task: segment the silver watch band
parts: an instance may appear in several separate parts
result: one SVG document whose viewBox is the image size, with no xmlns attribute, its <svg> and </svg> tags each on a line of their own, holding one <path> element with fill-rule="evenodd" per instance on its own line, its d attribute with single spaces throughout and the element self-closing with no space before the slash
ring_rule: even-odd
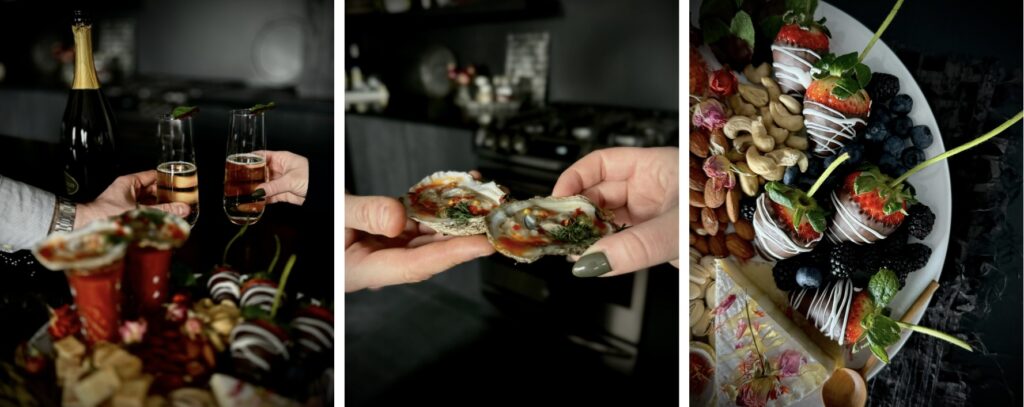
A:
<svg viewBox="0 0 1024 407">
<path fill-rule="evenodd" d="M 52 223 L 50 232 L 68 232 L 72 231 L 75 223 L 76 211 L 76 206 L 74 202 L 67 198 L 62 196 L 57 196 L 55 208 L 54 218 Z"/>
</svg>

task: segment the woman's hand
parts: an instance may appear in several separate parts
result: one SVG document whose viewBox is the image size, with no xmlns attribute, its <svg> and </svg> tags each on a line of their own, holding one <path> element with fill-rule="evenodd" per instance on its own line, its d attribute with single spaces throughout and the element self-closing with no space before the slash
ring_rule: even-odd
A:
<svg viewBox="0 0 1024 407">
<path fill-rule="evenodd" d="M 616 224 L 628 224 L 629 228 L 599 240 L 582 255 L 573 266 L 573 274 L 580 277 L 609 276 L 624 274 L 677 259 L 679 230 L 678 199 L 679 184 L 678 177 L 679 149 L 670 147 L 658 148 L 617 148 L 601 149 L 589 154 L 565 170 L 558 179 L 553 191 L 553 196 L 585 195 L 597 205 L 614 213 Z"/>
<path fill-rule="evenodd" d="M 398 284 L 419 282 L 459 264 L 494 253 L 494 249 L 484 236 L 450 237 L 441 235 L 407 218 L 404 206 L 395 198 L 376 196 L 365 197 L 345 195 L 345 292 Z"/>
</svg>

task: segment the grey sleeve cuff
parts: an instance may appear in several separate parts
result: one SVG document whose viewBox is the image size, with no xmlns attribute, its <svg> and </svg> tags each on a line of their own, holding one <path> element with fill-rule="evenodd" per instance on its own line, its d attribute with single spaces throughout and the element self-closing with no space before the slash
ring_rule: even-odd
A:
<svg viewBox="0 0 1024 407">
<path fill-rule="evenodd" d="M 5 177 L 0 174 L 0 251 L 11 252 L 30 248 L 44 239 L 47 235 L 54 217 L 56 198 L 53 194 L 32 186 Z"/>
</svg>

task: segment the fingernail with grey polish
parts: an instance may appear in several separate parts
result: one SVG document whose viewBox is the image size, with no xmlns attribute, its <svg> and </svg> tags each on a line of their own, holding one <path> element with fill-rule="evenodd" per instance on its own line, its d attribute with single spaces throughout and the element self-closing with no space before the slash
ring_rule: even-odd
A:
<svg viewBox="0 0 1024 407">
<path fill-rule="evenodd" d="M 596 277 L 612 271 L 610 264 L 606 256 L 603 252 L 595 252 L 584 256 L 577 260 L 574 265 L 572 271 L 573 274 L 578 277 Z"/>
<path fill-rule="evenodd" d="M 260 188 L 258 189 L 257 189 L 251 194 L 252 198 L 257 199 L 259 199 L 265 197 L 266 193 L 264 189 Z"/>
</svg>

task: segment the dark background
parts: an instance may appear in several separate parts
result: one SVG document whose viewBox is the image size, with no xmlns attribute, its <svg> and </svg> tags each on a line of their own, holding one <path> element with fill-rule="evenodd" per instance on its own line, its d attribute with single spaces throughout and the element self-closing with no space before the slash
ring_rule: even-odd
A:
<svg viewBox="0 0 1024 407">
<path fill-rule="evenodd" d="M 963 352 L 944 342 L 922 335 L 912 335 L 898 357 L 868 385 L 872 406 L 926 406 L 1021 405 L 1024 336 L 1022 309 L 1022 127 L 1019 123 L 995 139 L 950 160 L 954 220 L 949 248 L 939 287 L 921 324 L 964 337 L 976 348 L 974 353 Z M 915 77 L 932 108 L 947 148 L 958 146 L 990 130 L 1022 109 L 1022 3 L 1018 1 L 938 1 L 907 1 L 882 39 L 892 48 Z M 891 8 L 891 2 L 868 2 L 843 0 L 830 2 L 871 28 L 880 23 Z"/>
<path fill-rule="evenodd" d="M 333 218 L 333 2 L 327 0 L 179 1 L 41 2 L 13 0 L 0 2 L 0 61 L 6 74 L 0 76 L 0 174 L 61 193 L 58 147 L 60 125 L 70 86 L 62 74 L 75 59 L 58 57 L 73 47 L 70 27 L 73 8 L 84 7 L 92 12 L 94 54 L 102 88 L 113 109 L 117 124 L 116 142 L 121 174 L 156 168 L 159 153 L 156 118 L 176 106 L 193 105 L 201 108 L 193 123 L 200 182 L 200 217 L 187 244 L 175 255 L 177 265 L 187 272 L 206 273 L 219 262 L 222 249 L 239 228 L 229 223 L 222 209 L 223 162 L 229 126 L 228 111 L 274 101 L 278 107 L 266 115 L 267 146 L 273 150 L 289 150 L 309 158 L 314 176 L 309 194 L 318 198 L 302 207 L 281 204 L 269 206 L 264 216 L 235 247 L 230 262 L 247 274 L 266 267 L 273 252 L 274 233 L 283 237 L 282 257 L 297 253 L 298 260 L 287 286 L 292 296 L 299 292 L 333 304 L 333 255 L 330 223 Z M 45 322 L 45 311 L 37 299 L 56 305 L 69 300 L 62 276 L 37 267 L 6 270 L 0 298 L 4 343 L 14 344 Z"/>
<path fill-rule="evenodd" d="M 405 402 L 451 405 L 480 405 L 558 401 L 602 405 L 618 402 L 648 405 L 677 405 L 679 376 L 678 269 L 666 265 L 649 271 L 644 313 L 632 322 L 643 325 L 635 367 L 624 372 L 609 367 L 620 363 L 615 356 L 592 351 L 572 342 L 572 337 L 587 329 L 599 303 L 586 298 L 632 286 L 633 276 L 585 280 L 571 276 L 571 263 L 552 256 L 526 267 L 513 264 L 498 255 L 457 266 L 424 282 L 345 294 L 346 402 L 355 405 L 394 405 Z M 359 59 L 346 55 L 346 68 L 358 65 L 365 75 L 379 75 L 392 95 L 384 112 L 368 114 L 346 113 L 346 191 L 352 194 L 398 196 L 425 176 L 435 171 L 481 169 L 485 177 L 496 176 L 481 167 L 487 160 L 473 144 L 477 125 L 460 120 L 449 100 L 431 101 L 418 96 L 415 87 L 405 83 L 417 57 L 431 45 L 450 48 L 460 66 L 471 63 L 489 75 L 504 72 L 506 34 L 544 31 L 550 35 L 547 101 L 550 105 L 597 106 L 678 118 L 678 2 L 669 0 L 615 1 L 562 0 L 532 1 L 467 1 L 468 8 L 416 11 L 399 14 L 347 15 L 345 40 L 359 45 Z M 539 274 L 551 289 L 549 298 L 527 312 L 512 312 L 506 302 L 517 295 L 495 295 L 488 288 L 495 278 L 532 282 Z M 534 190 L 508 185 L 519 198 L 548 194 L 562 166 L 535 176 Z"/>
</svg>

